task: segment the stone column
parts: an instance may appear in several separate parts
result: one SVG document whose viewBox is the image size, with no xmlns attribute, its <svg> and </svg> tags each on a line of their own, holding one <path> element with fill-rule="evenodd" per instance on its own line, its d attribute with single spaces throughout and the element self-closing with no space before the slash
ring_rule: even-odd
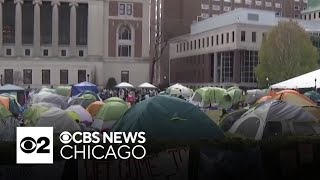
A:
<svg viewBox="0 0 320 180">
<path fill-rule="evenodd" d="M 22 10 L 21 5 L 23 4 L 23 0 L 14 0 L 15 5 L 16 3 L 15 14 L 15 51 L 16 56 L 21 56 L 22 46 Z"/>
<path fill-rule="evenodd" d="M 217 53 L 215 53 L 213 54 L 214 58 L 213 56 L 214 60 L 213 65 L 213 69 L 214 83 L 219 83 L 220 82 L 218 78 L 218 64 Z"/>
<path fill-rule="evenodd" d="M 41 0 L 35 0 L 33 1 L 34 7 L 34 27 L 33 44 L 33 55 L 36 56 L 40 56 L 40 48 L 41 50 L 40 42 L 41 38 L 40 37 L 40 5 L 42 4 Z"/>
<path fill-rule="evenodd" d="M 54 56 L 58 56 L 58 51 L 59 33 L 59 20 L 58 7 L 60 4 L 60 2 L 56 1 L 52 1 L 51 5 L 53 6 L 52 11 L 52 55 Z"/>
<path fill-rule="evenodd" d="M 241 66 L 240 59 L 240 52 L 239 50 L 235 50 L 234 53 L 234 58 L 233 73 L 233 82 L 236 83 L 240 83 L 241 81 L 241 69 L 240 64 Z"/>
<path fill-rule="evenodd" d="M 77 45 L 76 47 L 76 14 L 77 16 L 76 11 L 76 7 L 79 5 L 75 2 L 72 2 L 69 4 L 71 8 L 70 13 L 70 55 L 72 56 L 76 56 L 76 51 L 77 53 L 76 49 Z"/>
<path fill-rule="evenodd" d="M 0 56 L 3 55 L 3 22 L 2 9 L 2 5 L 4 2 L 4 0 L 0 0 Z"/>
</svg>

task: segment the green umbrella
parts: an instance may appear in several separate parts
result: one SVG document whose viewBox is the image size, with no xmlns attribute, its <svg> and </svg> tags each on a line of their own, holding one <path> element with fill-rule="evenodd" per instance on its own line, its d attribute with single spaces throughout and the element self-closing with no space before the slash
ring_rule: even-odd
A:
<svg viewBox="0 0 320 180">
<path fill-rule="evenodd" d="M 112 102 L 118 102 L 126 104 L 126 102 L 122 99 L 118 97 L 113 97 L 109 98 L 104 101 L 105 103 Z"/>
<path fill-rule="evenodd" d="M 122 116 L 121 120 L 116 123 L 111 131 L 128 132 L 145 132 L 147 137 L 151 138 L 167 140 L 174 139 L 182 139 L 191 140 L 208 139 L 212 140 L 216 139 L 220 139 L 224 137 L 224 135 L 220 128 L 203 112 L 198 108 L 190 103 L 180 99 L 168 96 L 155 96 L 137 104 L 130 109 Z"/>
<path fill-rule="evenodd" d="M 96 118 L 100 119 L 104 121 L 116 121 L 120 119 L 125 112 L 129 109 L 127 104 L 125 104 L 121 102 L 107 102 L 98 112 L 96 116 Z"/>
<path fill-rule="evenodd" d="M 308 91 L 310 92 L 306 92 L 304 95 L 308 97 L 312 100 L 315 101 L 319 101 L 320 99 L 320 94 L 314 91 Z"/>
</svg>

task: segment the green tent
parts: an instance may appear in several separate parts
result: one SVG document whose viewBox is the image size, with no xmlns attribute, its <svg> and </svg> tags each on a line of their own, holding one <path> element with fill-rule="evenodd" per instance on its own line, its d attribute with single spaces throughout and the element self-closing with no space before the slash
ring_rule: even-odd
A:
<svg viewBox="0 0 320 180">
<path fill-rule="evenodd" d="M 231 100 L 232 105 L 237 104 L 237 103 L 245 101 L 245 95 L 244 95 L 242 90 L 238 88 L 234 87 L 230 87 L 232 88 L 227 89 L 227 93 L 229 96 Z"/>
<path fill-rule="evenodd" d="M 181 99 L 168 96 L 155 96 L 139 103 L 127 111 L 121 119 L 113 127 L 112 131 L 129 132 L 145 132 L 147 138 L 169 140 L 180 139 L 191 140 L 208 139 L 212 140 L 216 139 L 220 139 L 224 137 L 224 135 L 220 128 L 204 113 L 197 107 Z"/>
<path fill-rule="evenodd" d="M 308 97 L 312 100 L 315 101 L 319 101 L 320 99 L 320 94 L 314 91 L 308 91 L 310 92 L 306 92 L 304 95 Z"/>
<path fill-rule="evenodd" d="M 41 115 L 51 109 L 56 109 L 56 107 L 52 105 L 51 107 L 49 104 L 50 103 L 37 103 L 39 104 L 34 104 L 25 110 L 24 114 L 23 114 L 26 126 L 35 126 L 38 121 L 39 120 Z"/>
<path fill-rule="evenodd" d="M 122 99 L 118 97 L 113 97 L 109 98 L 104 101 L 105 103 L 112 102 L 118 102 L 126 104 L 126 102 Z"/>
<path fill-rule="evenodd" d="M 195 92 L 195 93 L 191 99 L 191 101 L 193 104 L 197 104 L 197 103 L 202 105 L 205 107 L 209 106 L 211 102 L 211 106 L 217 106 L 225 109 L 229 109 L 232 105 L 231 99 L 230 96 L 225 89 L 220 88 L 216 87 L 202 87 L 204 88 L 197 89 Z"/>
<path fill-rule="evenodd" d="M 0 105 L 0 119 L 6 119 L 12 116 L 12 113 L 5 108 L 4 106 Z"/>
<path fill-rule="evenodd" d="M 71 92 L 71 86 L 59 86 L 55 89 L 55 93 L 59 95 L 69 97 Z"/>
<path fill-rule="evenodd" d="M 115 102 L 107 102 L 98 112 L 95 118 L 100 119 L 104 121 L 115 121 L 119 120 L 122 116 L 128 109 L 128 105 L 124 103 L 120 102 L 119 102 L 113 101 Z"/>
</svg>

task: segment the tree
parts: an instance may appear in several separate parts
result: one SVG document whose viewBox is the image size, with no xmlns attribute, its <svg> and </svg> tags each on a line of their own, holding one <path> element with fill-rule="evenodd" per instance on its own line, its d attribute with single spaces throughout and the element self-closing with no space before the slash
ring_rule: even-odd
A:
<svg viewBox="0 0 320 180">
<path fill-rule="evenodd" d="M 298 76 L 311 71 L 317 69 L 317 60 L 319 59 L 319 55 L 316 48 L 313 45 L 310 39 L 310 37 L 298 23 L 290 20 L 286 22 L 281 22 L 269 32 L 267 36 L 264 36 L 259 54 L 260 63 L 257 68 L 256 72 L 258 83 L 260 87 L 265 87 L 269 84 L 273 84 L 279 82 Z"/>
<path fill-rule="evenodd" d="M 113 89 L 117 84 L 116 79 L 114 77 L 110 77 L 112 78 L 109 78 L 106 85 L 106 89 Z"/>
</svg>

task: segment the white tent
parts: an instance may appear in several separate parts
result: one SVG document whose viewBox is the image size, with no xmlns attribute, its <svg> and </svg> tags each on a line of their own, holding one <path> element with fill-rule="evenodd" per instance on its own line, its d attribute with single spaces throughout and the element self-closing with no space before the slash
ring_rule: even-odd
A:
<svg viewBox="0 0 320 180">
<path fill-rule="evenodd" d="M 149 83 L 145 82 L 145 83 L 139 85 L 138 87 L 140 88 L 144 88 L 153 89 L 157 88 L 157 87 Z"/>
<path fill-rule="evenodd" d="M 279 83 L 272 85 L 271 88 L 276 89 L 290 89 L 307 88 L 311 88 L 317 86 L 315 87 L 320 88 L 320 69 L 313 71 L 296 77 Z"/>
<path fill-rule="evenodd" d="M 115 87 L 120 88 L 134 88 L 134 86 L 126 82 L 123 82 L 119 84 Z"/>
<path fill-rule="evenodd" d="M 172 96 L 177 96 L 181 95 L 186 99 L 188 99 L 192 97 L 193 93 L 193 91 L 187 87 L 182 85 L 178 83 L 177 84 L 170 86 L 167 90 L 168 93 Z"/>
</svg>

